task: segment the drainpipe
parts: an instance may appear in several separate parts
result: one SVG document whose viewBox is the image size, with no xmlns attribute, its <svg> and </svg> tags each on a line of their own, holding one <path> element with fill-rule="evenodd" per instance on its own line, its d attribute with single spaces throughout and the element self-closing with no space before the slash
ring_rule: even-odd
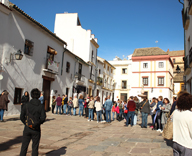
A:
<svg viewBox="0 0 192 156">
<path fill-rule="evenodd" d="M 186 46 L 185 33 L 185 28 L 184 31 L 184 48 L 185 58 L 186 56 Z M 183 10 L 184 12 L 182 13 L 185 13 L 184 7 L 184 3 L 181 2 L 181 0 L 178 0 L 180 4 L 181 3 L 183 6 Z M 184 82 L 184 90 L 186 90 L 186 79 Z M 182 14 L 182 16 L 183 16 L 183 15 Z"/>
<path fill-rule="evenodd" d="M 94 95 L 97 83 L 97 72 L 98 68 L 97 59 L 97 48 L 96 50 L 96 62 L 95 73 L 95 77 L 94 90 L 93 95 L 96 96 L 96 94 Z"/>
</svg>

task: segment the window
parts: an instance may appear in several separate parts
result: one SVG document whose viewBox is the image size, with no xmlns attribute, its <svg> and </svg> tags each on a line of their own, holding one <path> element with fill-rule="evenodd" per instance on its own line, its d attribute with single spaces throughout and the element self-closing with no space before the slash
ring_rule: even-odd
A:
<svg viewBox="0 0 192 156">
<path fill-rule="evenodd" d="M 32 56 L 33 55 L 33 51 L 34 43 L 31 41 L 26 39 L 25 41 L 24 54 L 26 54 Z"/>
<path fill-rule="evenodd" d="M 159 62 L 159 68 L 163 68 L 164 67 L 164 63 L 163 62 Z"/>
<path fill-rule="evenodd" d="M 175 63 L 175 59 L 173 59 L 173 63 Z"/>
<path fill-rule="evenodd" d="M 97 96 L 99 96 L 99 90 L 97 88 Z"/>
<path fill-rule="evenodd" d="M 66 88 L 66 94 L 68 97 L 69 88 Z"/>
<path fill-rule="evenodd" d="M 109 71 L 109 66 L 107 66 L 107 70 Z"/>
<path fill-rule="evenodd" d="M 83 64 L 79 63 L 78 76 L 78 77 L 79 82 L 81 80 L 82 70 L 82 65 Z"/>
<path fill-rule="evenodd" d="M 22 88 L 15 88 L 14 102 L 14 104 L 21 104 L 21 98 L 22 92 Z"/>
<path fill-rule="evenodd" d="M 66 64 L 66 72 L 69 73 L 70 71 L 70 63 L 68 61 Z"/>
<path fill-rule="evenodd" d="M 164 86 L 164 77 L 158 77 L 158 86 Z"/>
<path fill-rule="evenodd" d="M 122 68 L 122 74 L 127 74 L 127 68 Z"/>
<path fill-rule="evenodd" d="M 143 63 L 143 68 L 148 68 L 148 63 Z"/>
<path fill-rule="evenodd" d="M 113 69 L 111 69 L 111 73 L 113 73 Z"/>
<path fill-rule="evenodd" d="M 99 69 L 99 76 L 101 73 L 101 69 Z"/>
<path fill-rule="evenodd" d="M 127 81 L 123 80 L 122 83 L 122 89 L 127 89 Z"/>
<path fill-rule="evenodd" d="M 93 62 L 94 55 L 94 51 L 92 51 L 91 63 L 92 62 Z"/>
<path fill-rule="evenodd" d="M 143 84 L 144 86 L 148 86 L 148 77 L 143 77 Z"/>
</svg>

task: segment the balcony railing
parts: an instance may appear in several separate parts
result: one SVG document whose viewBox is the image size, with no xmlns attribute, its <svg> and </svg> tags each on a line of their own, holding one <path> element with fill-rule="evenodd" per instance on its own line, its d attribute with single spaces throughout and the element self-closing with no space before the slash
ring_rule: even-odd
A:
<svg viewBox="0 0 192 156">
<path fill-rule="evenodd" d="M 58 73 L 59 66 L 59 62 L 53 61 L 49 59 L 47 59 L 45 67 L 45 69 L 42 69 L 47 72 L 56 73 L 54 74 Z"/>
<path fill-rule="evenodd" d="M 191 72 L 191 70 L 189 64 L 189 55 L 187 55 L 184 59 L 184 74 L 187 75 Z"/>
<path fill-rule="evenodd" d="M 191 8 L 192 4 L 192 0 L 189 0 L 189 4 L 188 2 L 189 6 L 189 10 L 188 14 L 191 15 L 192 15 L 192 6 Z"/>
<path fill-rule="evenodd" d="M 97 77 L 97 83 L 98 85 L 102 85 L 103 81 L 103 78 L 101 77 Z"/>
<path fill-rule="evenodd" d="M 190 18 L 188 14 L 188 8 L 186 8 L 185 12 L 183 8 L 182 12 L 183 24 L 184 29 L 187 30 L 189 26 L 190 20 Z"/>
</svg>

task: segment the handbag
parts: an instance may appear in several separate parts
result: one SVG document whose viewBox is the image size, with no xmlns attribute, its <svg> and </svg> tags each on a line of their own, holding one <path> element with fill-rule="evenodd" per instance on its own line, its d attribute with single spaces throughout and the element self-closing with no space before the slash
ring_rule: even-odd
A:
<svg viewBox="0 0 192 156">
<path fill-rule="evenodd" d="M 127 114 L 128 112 L 128 110 L 124 110 L 124 113 Z"/>
<path fill-rule="evenodd" d="M 167 122 L 164 127 L 162 135 L 163 137 L 164 138 L 168 140 L 172 140 L 173 138 L 173 122 L 171 118 L 170 117 L 167 121 Z"/>
</svg>

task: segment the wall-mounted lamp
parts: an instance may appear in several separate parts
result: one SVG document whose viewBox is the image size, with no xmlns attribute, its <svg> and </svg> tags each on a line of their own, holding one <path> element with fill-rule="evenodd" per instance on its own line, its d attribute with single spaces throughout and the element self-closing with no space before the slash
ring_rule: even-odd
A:
<svg viewBox="0 0 192 156">
<path fill-rule="evenodd" d="M 179 73 L 181 72 L 181 70 L 179 66 L 180 65 L 177 65 L 176 72 Z"/>
<path fill-rule="evenodd" d="M 10 54 L 10 57 L 9 62 L 6 63 L 11 63 L 13 59 L 14 60 L 22 60 L 23 56 L 22 52 L 23 51 L 19 50 L 18 51 Z"/>
</svg>

